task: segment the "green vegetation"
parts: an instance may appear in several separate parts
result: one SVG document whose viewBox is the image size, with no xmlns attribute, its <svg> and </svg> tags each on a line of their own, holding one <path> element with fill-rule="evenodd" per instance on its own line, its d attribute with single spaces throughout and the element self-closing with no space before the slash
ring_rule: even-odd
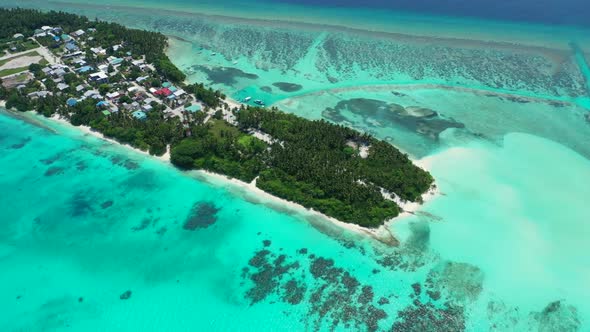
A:
<svg viewBox="0 0 590 332">
<path fill-rule="evenodd" d="M 260 172 L 264 166 L 262 159 L 267 147 L 265 142 L 241 132 L 235 127 L 228 124 L 222 120 L 215 120 L 204 125 L 200 124 L 192 127 L 193 137 L 185 139 L 172 148 L 171 159 L 172 163 L 181 168 L 186 169 L 196 168 L 223 174 L 250 183 Z"/>
<path fill-rule="evenodd" d="M 8 94 L 8 90 L 4 87 L 2 79 L 0 77 L 0 100 L 3 100 L 7 98 Z"/>
<path fill-rule="evenodd" d="M 11 75 L 22 72 L 28 70 L 28 67 L 21 67 L 17 68 L 14 68 L 2 70 L 0 70 L 0 77 L 3 77 Z"/>
<path fill-rule="evenodd" d="M 0 77 L 2 77 L 22 72 L 28 70 L 29 70 L 30 66 L 22 66 L 24 67 L 12 68 L 8 69 L 0 70 Z M 0 61 L 0 67 L 12 61 L 22 57 L 29 57 L 40 56 L 39 52 L 34 51 L 25 54 L 5 59 L 1 60 Z M 39 67 L 39 69 L 48 64 L 47 59 L 46 61 L 43 57 L 38 63 Z"/>
<path fill-rule="evenodd" d="M 37 48 L 39 45 L 34 41 L 29 39 L 25 39 L 19 38 L 21 39 L 14 39 L 10 40 L 4 39 L 0 44 L 0 55 L 3 51 L 7 51 L 10 53 L 18 53 Z"/>
<path fill-rule="evenodd" d="M 205 169 L 241 179 L 248 182 L 257 177 L 256 186 L 274 195 L 315 209 L 339 220 L 369 227 L 379 226 L 387 219 L 397 216 L 400 208 L 392 201 L 383 198 L 380 188 L 395 193 L 405 200 L 418 201 L 423 193 L 429 189 L 433 181 L 429 173 L 415 166 L 406 156 L 390 145 L 353 130 L 323 121 L 312 121 L 278 111 L 252 107 L 239 110 L 236 114 L 240 131 L 219 119 L 212 125 L 198 125 L 193 128 L 195 138 L 182 141 L 172 149 L 172 162 L 179 167 Z M 267 150 L 267 144 L 247 134 L 252 128 L 272 136 L 275 141 Z M 360 145 L 370 146 L 367 158 L 361 157 L 358 149 Z"/>
<path fill-rule="evenodd" d="M 108 137 L 156 155 L 164 154 L 167 145 L 171 145 L 171 162 L 181 169 L 201 169 L 223 174 L 247 182 L 255 180 L 258 187 L 277 196 L 316 210 L 342 221 L 375 228 L 399 213 L 399 208 L 394 201 L 384 198 L 382 191 L 394 193 L 404 200 L 419 201 L 422 194 L 430 188 L 434 180 L 429 173 L 413 165 L 406 155 L 386 143 L 348 128 L 323 121 L 311 121 L 273 109 L 249 107 L 233 111 L 237 122 L 232 124 L 225 121 L 222 109 L 224 94 L 200 84 L 184 85 L 185 76 L 165 55 L 166 37 L 159 33 L 129 29 L 117 24 L 94 21 L 75 15 L 57 12 L 42 13 L 32 10 L 15 9 L 11 10 L 0 9 L 0 41 L 16 33 L 31 35 L 33 30 L 43 25 L 60 26 L 66 31 L 97 29 L 85 41 L 83 52 L 90 65 L 106 64 L 106 58 L 111 56 L 121 58 L 118 70 L 108 65 L 109 78 L 99 82 L 87 81 L 88 74 L 77 74 L 68 66 L 59 75 L 60 81 L 54 81 L 49 74 L 43 73 L 43 64 L 33 64 L 27 67 L 36 78 L 24 86 L 10 91 L 0 87 L 0 98 L 5 99 L 8 107 L 21 111 L 34 110 L 46 116 L 57 114 L 70 120 L 73 125 L 86 125 Z M 145 76 L 143 87 L 161 87 L 165 81 L 171 81 L 211 109 L 207 116 L 204 112 L 188 113 L 181 118 L 163 113 L 168 105 L 180 106 L 161 98 L 151 102 L 141 120 L 130 115 L 148 95 L 138 96 L 127 89 L 138 76 Z M 104 95 L 110 92 L 118 92 L 119 96 L 109 97 L 108 103 L 100 96 L 98 100 L 82 97 L 86 85 Z M 143 72 L 131 62 L 142 57 L 155 68 L 155 72 Z M 63 46 L 47 37 L 37 40 L 59 55 Z M 96 56 L 89 50 L 93 47 L 101 47 L 107 53 Z M 57 82 L 67 84 L 58 91 Z M 66 104 L 71 97 L 76 101 L 70 106 Z M 187 106 L 193 99 L 188 97 L 183 105 Z M 78 84 L 83 84 L 81 91 L 75 91 Z M 369 151 L 364 155 L 361 148 L 365 148 Z"/>
<path fill-rule="evenodd" d="M 220 91 L 216 91 L 211 88 L 207 88 L 201 83 L 194 83 L 196 84 L 189 85 L 186 89 L 186 91 L 195 95 L 197 99 L 201 100 L 205 104 L 210 107 L 213 108 L 220 106 L 220 101 L 226 97 Z"/>
<path fill-rule="evenodd" d="M 163 112 L 155 110 L 149 113 L 147 120 L 143 121 L 135 119 L 126 115 L 121 112 L 110 114 L 108 117 L 101 113 L 96 111 L 94 100 L 86 100 L 69 109 L 74 113 L 71 117 L 71 123 L 74 125 L 86 125 L 110 138 L 148 152 L 153 155 L 163 155 L 166 151 L 166 146 L 179 141 L 183 138 L 182 131 L 182 125 L 178 119 L 165 120 Z"/>
</svg>

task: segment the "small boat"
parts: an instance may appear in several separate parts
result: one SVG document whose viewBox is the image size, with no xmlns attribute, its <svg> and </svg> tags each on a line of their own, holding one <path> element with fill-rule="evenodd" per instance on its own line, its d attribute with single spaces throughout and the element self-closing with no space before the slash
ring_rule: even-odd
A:
<svg viewBox="0 0 590 332">
<path fill-rule="evenodd" d="M 213 52 L 215 53 L 210 54 L 213 56 L 214 56 L 218 53 Z"/>
<path fill-rule="evenodd" d="M 233 64 L 236 65 L 238 64 L 238 61 L 234 61 Z"/>
<path fill-rule="evenodd" d="M 254 103 L 258 104 L 259 105 L 264 105 L 264 102 L 258 99 L 253 101 L 255 102 Z"/>
<path fill-rule="evenodd" d="M 253 98 L 249 96 L 245 98 L 244 101 L 244 102 L 248 102 Z"/>
</svg>

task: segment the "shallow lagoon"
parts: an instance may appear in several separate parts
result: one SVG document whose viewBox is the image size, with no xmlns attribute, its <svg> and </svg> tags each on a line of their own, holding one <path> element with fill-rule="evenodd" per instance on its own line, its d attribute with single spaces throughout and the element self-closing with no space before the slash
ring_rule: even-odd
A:
<svg viewBox="0 0 590 332">
<path fill-rule="evenodd" d="M 396 324 L 451 324 L 471 330 L 487 329 L 494 324 L 501 330 L 548 328 L 552 330 L 573 330 L 587 326 L 590 309 L 585 301 L 589 295 L 585 281 L 590 273 L 585 256 L 590 227 L 579 223 L 590 211 L 583 201 L 590 175 L 588 160 L 558 144 L 526 134 L 509 134 L 501 147 L 484 141 L 446 150 L 427 158 L 444 196 L 428 203 L 423 210 L 392 225 L 403 245 L 391 249 L 333 227 L 302 212 L 276 211 L 224 183 L 209 184 L 182 174 L 160 162 L 62 126 L 43 121 L 53 132 L 1 115 L 3 169 L 2 186 L 12 197 L 1 201 L 4 221 L 1 233 L 1 250 L 3 309 L 13 320 L 3 322 L 3 330 L 138 329 L 152 330 L 210 328 L 229 330 L 279 326 L 291 329 L 328 329 L 338 320 L 337 329 L 377 327 L 384 330 Z M 214 224 L 189 230 L 184 227 L 193 210 L 203 204 L 212 204 Z M 547 165 L 553 172 L 540 167 L 532 171 L 529 165 Z M 128 289 L 132 293 L 128 300 L 119 299 Z M 344 301 L 329 302 L 336 295 Z"/>
</svg>

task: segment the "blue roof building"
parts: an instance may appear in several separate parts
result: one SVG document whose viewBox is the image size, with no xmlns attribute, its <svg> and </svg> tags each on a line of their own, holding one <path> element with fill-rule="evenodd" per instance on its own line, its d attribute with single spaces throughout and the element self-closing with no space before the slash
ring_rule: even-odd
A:
<svg viewBox="0 0 590 332">
<path fill-rule="evenodd" d="M 79 102 L 74 98 L 69 98 L 66 102 L 69 107 L 70 105 L 70 107 L 74 106 Z"/>
<path fill-rule="evenodd" d="M 81 73 L 85 73 L 94 69 L 90 66 L 84 66 L 82 67 L 77 69 L 77 71 Z"/>
<path fill-rule="evenodd" d="M 108 106 L 108 103 L 105 101 L 99 101 L 96 105 L 97 107 Z"/>
<path fill-rule="evenodd" d="M 168 88 L 172 86 L 172 83 L 168 82 L 164 82 L 162 85 L 163 88 Z"/>
<path fill-rule="evenodd" d="M 123 62 L 123 59 L 121 58 L 116 58 L 111 61 L 110 62 L 111 65 L 117 65 Z"/>
<path fill-rule="evenodd" d="M 53 40 L 54 38 L 54 41 L 58 42 L 56 41 L 60 41 L 60 37 L 58 36 L 54 36 Z"/>
<path fill-rule="evenodd" d="M 146 113 L 145 113 L 142 111 L 136 111 L 132 113 L 133 114 L 131 115 L 137 119 L 141 120 L 145 120 L 147 117 Z"/>
<path fill-rule="evenodd" d="M 65 34 L 63 34 L 62 33 L 61 38 L 64 42 L 67 42 L 71 40 L 72 39 L 69 35 Z"/>
<path fill-rule="evenodd" d="M 78 50 L 78 46 L 77 46 L 73 43 L 67 43 L 65 46 L 65 48 L 69 51 L 73 52 Z"/>
</svg>

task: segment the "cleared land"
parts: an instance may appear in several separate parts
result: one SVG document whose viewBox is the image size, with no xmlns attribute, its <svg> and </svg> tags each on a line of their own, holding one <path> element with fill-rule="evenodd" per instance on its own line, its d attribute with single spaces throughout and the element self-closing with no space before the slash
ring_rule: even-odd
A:
<svg viewBox="0 0 590 332">
<path fill-rule="evenodd" d="M 11 75 L 22 72 L 27 70 L 30 64 L 37 63 L 44 65 L 48 63 L 38 52 L 35 51 L 18 56 L 0 60 L 0 77 Z"/>
</svg>

